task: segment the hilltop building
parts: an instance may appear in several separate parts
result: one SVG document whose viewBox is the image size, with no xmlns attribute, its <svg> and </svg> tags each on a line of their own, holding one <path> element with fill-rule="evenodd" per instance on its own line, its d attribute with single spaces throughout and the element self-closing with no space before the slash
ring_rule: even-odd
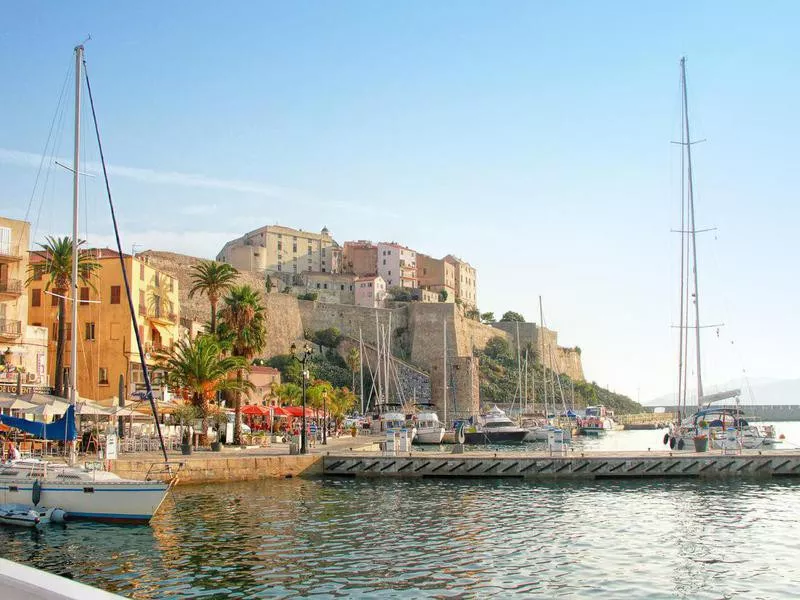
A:
<svg viewBox="0 0 800 600">
<path fill-rule="evenodd" d="M 377 275 L 378 255 L 378 247 L 371 242 L 363 240 L 345 242 L 343 250 L 342 272 L 353 274 L 359 277 Z"/>
<path fill-rule="evenodd" d="M 118 377 L 123 374 L 127 387 L 127 394 L 145 389 L 142 366 L 136 345 L 134 323 L 129 310 L 118 252 L 108 249 L 92 249 L 86 251 L 101 265 L 92 277 L 92 286 L 81 286 L 79 290 L 78 325 L 78 367 L 77 386 L 79 396 L 98 401 L 108 401 L 118 393 Z M 180 312 L 177 279 L 150 265 L 144 260 L 124 254 L 124 259 L 137 312 L 138 332 L 144 346 L 146 364 L 151 368 L 155 366 L 155 352 L 170 349 L 179 337 Z M 45 259 L 41 255 L 30 253 L 30 261 L 35 271 L 29 290 L 28 320 L 30 324 L 51 331 L 48 352 L 49 365 L 55 365 L 57 333 L 57 297 L 44 290 L 48 276 L 43 272 Z M 71 348 L 68 343 L 64 350 L 64 373 L 69 374 Z M 160 399 L 159 376 L 151 371 L 154 393 Z M 67 322 L 65 340 L 71 342 L 71 324 Z"/>
<path fill-rule="evenodd" d="M 453 265 L 456 285 L 456 297 L 461 300 L 464 305 L 471 308 L 477 308 L 477 295 L 476 272 L 475 268 L 468 263 L 453 255 L 447 255 L 443 260 Z"/>
<path fill-rule="evenodd" d="M 373 275 L 375 276 L 360 277 L 355 280 L 355 303 L 357 306 L 373 308 L 380 308 L 384 306 L 384 302 L 387 294 L 387 287 L 386 283 L 380 275 Z"/>
<path fill-rule="evenodd" d="M 446 292 L 445 302 L 454 302 L 456 297 L 456 281 L 455 268 L 454 264 L 444 259 L 436 259 L 432 257 L 421 253 L 417 253 L 417 269 L 419 285 L 420 288 L 439 294 Z"/>
<path fill-rule="evenodd" d="M 247 233 L 241 237 L 227 242 L 217 256 L 216 261 L 228 263 L 238 270 L 278 275 L 281 279 L 290 283 L 294 275 L 298 275 L 305 272 L 321 272 L 336 273 L 340 272 L 341 248 L 332 238 L 328 229 L 324 227 L 319 234 L 277 225 L 262 227 Z"/>
<path fill-rule="evenodd" d="M 396 287 L 417 288 L 417 269 L 416 260 L 417 252 L 394 242 L 383 242 L 377 244 L 377 272 L 384 280 L 388 288 Z"/>
<path fill-rule="evenodd" d="M 0 391 L 10 392 L 16 389 L 18 379 L 27 387 L 33 386 L 45 388 L 50 385 L 47 368 L 47 332 L 45 328 L 28 324 L 28 293 L 25 283 L 28 277 L 28 249 L 30 241 L 30 224 L 24 221 L 0 217 Z"/>
</svg>

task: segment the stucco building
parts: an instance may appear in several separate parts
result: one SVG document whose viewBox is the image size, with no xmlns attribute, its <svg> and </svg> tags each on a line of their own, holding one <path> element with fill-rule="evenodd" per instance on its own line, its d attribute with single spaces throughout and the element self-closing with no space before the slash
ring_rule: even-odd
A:
<svg viewBox="0 0 800 600">
<path fill-rule="evenodd" d="M 30 224 L 24 221 L 0 217 L 0 391 L 9 391 L 16 388 L 18 378 L 23 385 L 45 387 L 50 384 L 47 368 L 47 330 L 41 327 L 28 325 L 28 295 L 25 283 L 28 277 L 28 250 L 30 242 Z"/>
<path fill-rule="evenodd" d="M 238 270 L 275 274 L 285 281 L 290 281 L 293 276 L 305 272 L 339 272 L 342 255 L 340 247 L 332 238 L 328 229 L 324 227 L 319 234 L 277 225 L 262 227 L 247 233 L 241 237 L 227 242 L 217 256 L 215 260 L 230 264 Z"/>
<path fill-rule="evenodd" d="M 345 242 L 343 249 L 342 272 L 353 274 L 360 277 L 365 276 L 377 275 L 378 255 L 378 251 L 377 246 L 370 241 L 363 240 Z"/>
<path fill-rule="evenodd" d="M 446 302 L 454 302 L 456 297 L 456 284 L 455 265 L 451 262 L 441 259 L 436 259 L 432 257 L 421 253 L 417 253 L 417 275 L 420 288 L 439 294 L 443 291 L 447 293 Z"/>
<path fill-rule="evenodd" d="M 417 255 L 415 251 L 394 242 L 382 242 L 377 244 L 377 273 L 383 278 L 388 288 L 398 287 L 414 288 L 418 287 L 417 280 Z"/>
<path fill-rule="evenodd" d="M 454 267 L 454 271 L 456 287 L 456 295 L 462 302 L 466 306 L 473 308 L 477 307 L 477 294 L 476 271 L 470 264 L 453 255 L 447 255 L 443 260 L 447 261 Z"/>
<path fill-rule="evenodd" d="M 91 287 L 79 283 L 78 332 L 78 367 L 77 386 L 79 396 L 98 401 L 107 401 L 117 394 L 119 376 L 124 375 L 128 394 L 145 389 L 142 367 L 135 339 L 134 322 L 130 314 L 118 252 L 107 249 L 86 250 L 100 266 L 91 279 Z M 151 368 L 155 367 L 155 352 L 170 349 L 180 336 L 180 311 L 177 279 L 137 258 L 127 255 L 123 255 L 130 283 L 133 303 L 137 313 L 138 331 L 144 347 L 146 364 Z M 57 334 L 57 298 L 45 291 L 47 274 L 37 273 L 30 284 L 29 293 L 28 319 L 30 324 L 47 328 L 50 332 L 49 363 L 54 369 Z M 64 368 L 68 374 L 71 357 L 71 323 L 67 322 L 65 335 Z M 160 397 L 161 390 L 159 374 L 150 370 L 155 395 Z M 44 259 L 40 255 L 30 254 L 31 265 L 44 264 Z M 67 318 L 71 320 L 71 313 L 68 309 Z"/>
<path fill-rule="evenodd" d="M 382 308 L 387 295 L 387 287 L 386 283 L 380 275 L 360 277 L 355 280 L 355 304 L 359 306 L 373 308 Z"/>
<path fill-rule="evenodd" d="M 355 304 L 355 284 L 356 276 L 352 274 L 342 273 L 343 274 L 312 272 L 306 272 L 302 276 L 305 292 L 312 292 L 317 294 L 317 300 L 323 302 L 338 304 Z"/>
</svg>

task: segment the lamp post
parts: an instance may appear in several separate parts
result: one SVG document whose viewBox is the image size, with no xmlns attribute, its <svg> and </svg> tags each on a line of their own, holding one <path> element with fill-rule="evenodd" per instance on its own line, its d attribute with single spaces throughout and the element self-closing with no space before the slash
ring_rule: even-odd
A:
<svg viewBox="0 0 800 600">
<path fill-rule="evenodd" d="M 323 404 L 323 429 L 322 444 L 327 446 L 327 435 L 328 423 L 326 403 L 328 394 L 326 389 L 322 392 Z"/>
<path fill-rule="evenodd" d="M 292 358 L 301 364 L 302 368 L 302 419 L 301 442 L 300 454 L 308 454 L 306 427 L 306 383 L 308 376 L 308 372 L 306 369 L 306 362 L 313 352 L 311 347 L 306 342 L 300 353 L 300 357 L 298 357 L 296 344 L 292 343 L 290 350 Z"/>
</svg>

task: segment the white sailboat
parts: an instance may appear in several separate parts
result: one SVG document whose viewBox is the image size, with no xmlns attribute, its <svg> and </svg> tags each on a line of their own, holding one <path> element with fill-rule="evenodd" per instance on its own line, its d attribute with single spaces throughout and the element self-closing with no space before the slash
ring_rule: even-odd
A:
<svg viewBox="0 0 800 600">
<path fill-rule="evenodd" d="M 70 465 L 58 464 L 44 460 L 30 459 L 13 461 L 0 467 L 0 504 L 37 504 L 64 509 L 67 519 L 82 518 L 101 521 L 132 523 L 147 523 L 159 508 L 175 479 L 171 478 L 170 482 L 124 479 L 113 473 L 86 466 L 78 467 L 74 465 L 74 442 L 70 442 Z M 71 405 L 66 415 L 73 420 L 71 426 L 74 432 L 74 406 L 78 398 L 77 388 L 78 326 L 78 251 L 79 166 L 80 150 L 80 106 L 82 85 L 83 45 L 75 47 L 75 135 L 73 165 L 73 201 L 72 272 L 70 294 L 72 314 L 71 359 L 69 391 Z M 137 340 L 149 397 L 152 402 L 152 393 L 140 341 L 137 334 Z M 137 319 L 130 300 L 130 291 L 127 290 L 132 317 Z M 165 466 L 169 469 L 166 452 L 164 451 Z M 64 431 L 69 432 L 70 425 L 65 422 Z M 112 218 L 116 227 L 116 220 L 112 211 Z"/>
<path fill-rule="evenodd" d="M 696 243 L 696 234 L 702 231 L 696 228 L 691 151 L 692 144 L 689 123 L 685 58 L 681 58 L 682 119 L 681 144 L 683 150 L 682 163 L 686 167 L 682 182 L 681 227 L 681 265 L 678 380 L 679 423 L 672 425 L 662 440 L 672 449 L 702 451 L 710 447 L 719 449 L 750 448 L 761 448 L 775 443 L 774 430 L 752 426 L 747 421 L 739 404 L 739 390 L 728 390 L 704 396 L 701 357 L 701 331 Z M 689 339 L 689 330 L 694 330 L 697 408 L 693 413 L 687 414 Z M 734 406 L 713 404 L 734 398 Z M 690 310 L 690 304 L 694 304 L 694 311 Z"/>
</svg>

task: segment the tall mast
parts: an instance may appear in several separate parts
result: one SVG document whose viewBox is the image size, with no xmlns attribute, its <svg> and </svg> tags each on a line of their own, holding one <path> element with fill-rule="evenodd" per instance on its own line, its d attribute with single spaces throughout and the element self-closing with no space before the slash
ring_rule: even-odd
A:
<svg viewBox="0 0 800 600">
<path fill-rule="evenodd" d="M 446 316 L 443 319 L 443 422 L 447 428 L 447 339 Z"/>
<path fill-rule="evenodd" d="M 359 328 L 359 354 L 360 362 L 359 366 L 360 388 L 361 411 L 361 415 L 365 415 L 364 388 L 364 375 L 363 371 L 364 351 L 363 337 L 361 328 Z"/>
<path fill-rule="evenodd" d="M 539 330 L 540 352 L 541 352 L 540 361 L 542 366 L 543 376 L 542 378 L 544 394 L 543 399 L 543 403 L 545 419 L 547 418 L 547 382 L 546 369 L 544 359 L 543 316 L 542 299 L 539 295 L 540 323 Z"/>
<path fill-rule="evenodd" d="M 80 137 L 81 96 L 82 70 L 83 53 L 84 48 L 81 44 L 75 47 L 75 114 L 74 137 L 73 174 L 73 221 L 72 244 L 72 262 L 71 283 L 69 296 L 71 301 L 71 339 L 70 362 L 69 393 L 70 402 L 74 405 L 77 401 L 77 375 L 78 307 L 78 250 L 79 178 Z"/>
<path fill-rule="evenodd" d="M 696 231 L 693 196 L 693 179 L 691 155 L 691 139 L 689 129 L 689 121 L 685 64 L 685 56 L 681 60 L 681 71 L 683 102 L 684 124 L 686 155 L 687 159 L 689 228 L 691 244 L 691 252 L 693 264 L 693 273 L 695 316 L 697 376 L 697 402 L 699 407 L 703 395 L 701 363 L 700 325 L 699 310 L 699 298 L 696 243 Z"/>
</svg>

